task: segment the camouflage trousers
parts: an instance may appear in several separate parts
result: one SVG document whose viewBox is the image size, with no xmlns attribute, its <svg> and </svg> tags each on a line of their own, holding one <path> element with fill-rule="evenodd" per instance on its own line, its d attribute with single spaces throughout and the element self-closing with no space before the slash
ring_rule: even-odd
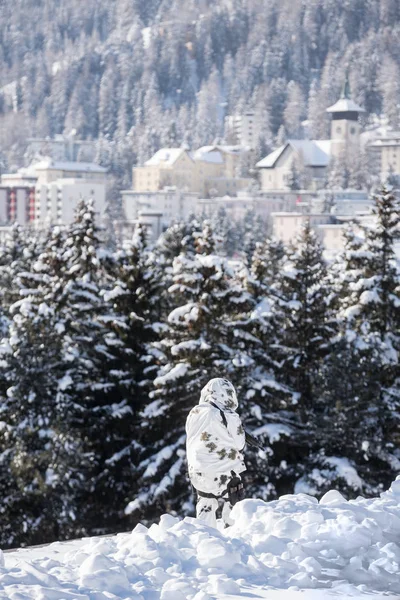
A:
<svg viewBox="0 0 400 600">
<path fill-rule="evenodd" d="M 233 521 L 230 519 L 230 515 L 232 507 L 227 498 L 212 498 L 198 497 L 196 508 L 196 517 L 212 527 L 217 528 L 217 511 L 222 503 L 222 521 L 225 527 L 232 525 Z"/>
</svg>

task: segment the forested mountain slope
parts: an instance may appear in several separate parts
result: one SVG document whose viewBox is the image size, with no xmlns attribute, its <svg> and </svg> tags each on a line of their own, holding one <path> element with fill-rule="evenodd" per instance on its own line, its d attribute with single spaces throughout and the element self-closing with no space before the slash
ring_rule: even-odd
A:
<svg viewBox="0 0 400 600">
<path fill-rule="evenodd" d="M 130 165 L 147 158 L 158 146 L 187 144 L 194 146 L 212 142 L 214 138 L 224 136 L 224 115 L 250 108 L 260 113 L 263 119 L 259 152 L 263 153 L 273 144 L 282 123 L 288 135 L 298 135 L 301 121 L 308 117 L 312 136 L 326 136 L 328 123 L 323 110 L 337 99 L 347 68 L 355 100 L 366 108 L 366 119 L 384 112 L 392 126 L 398 127 L 400 118 L 400 3 L 396 0 L 240 0 L 141 0 L 84 0 L 1 0 L 0 59 L 0 149 L 4 168 L 11 168 L 21 161 L 28 136 L 54 135 L 75 128 L 81 137 L 99 139 L 98 160 L 111 167 L 123 185 L 129 185 Z"/>
</svg>

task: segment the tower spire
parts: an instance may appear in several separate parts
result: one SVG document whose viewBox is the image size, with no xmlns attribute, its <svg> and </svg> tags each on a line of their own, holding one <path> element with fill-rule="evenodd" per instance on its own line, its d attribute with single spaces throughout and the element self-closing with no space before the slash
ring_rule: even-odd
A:
<svg viewBox="0 0 400 600">
<path fill-rule="evenodd" d="M 345 80 L 343 84 L 341 96 L 342 99 L 351 99 L 351 91 L 349 79 L 349 69 L 347 66 L 346 71 L 346 73 Z"/>
</svg>

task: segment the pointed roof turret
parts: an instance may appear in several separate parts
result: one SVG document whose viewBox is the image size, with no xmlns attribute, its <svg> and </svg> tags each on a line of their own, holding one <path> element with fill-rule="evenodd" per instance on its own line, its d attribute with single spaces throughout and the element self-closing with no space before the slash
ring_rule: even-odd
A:
<svg viewBox="0 0 400 600">
<path fill-rule="evenodd" d="M 342 119 L 357 120 L 358 118 L 358 114 L 366 112 L 363 108 L 355 103 L 351 98 L 351 91 L 350 87 L 348 69 L 346 72 L 346 77 L 343 85 L 340 99 L 333 105 L 326 109 L 326 112 L 331 113 L 334 120 Z"/>
</svg>

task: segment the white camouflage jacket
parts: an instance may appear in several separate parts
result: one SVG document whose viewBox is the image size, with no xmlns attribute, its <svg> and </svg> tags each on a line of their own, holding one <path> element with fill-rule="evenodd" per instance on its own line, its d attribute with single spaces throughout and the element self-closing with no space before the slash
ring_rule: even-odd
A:
<svg viewBox="0 0 400 600">
<path fill-rule="evenodd" d="M 233 385 L 226 379 L 216 378 L 209 381 L 201 393 L 199 404 L 190 411 L 186 422 L 187 444 L 186 442 L 189 476 L 192 484 L 196 490 L 220 496 L 226 489 L 233 470 L 237 475 L 246 470 L 242 451 L 245 444 L 245 433 L 239 416 L 236 412 L 238 405 L 236 393 Z M 219 410 L 223 411 L 226 421 L 225 425 Z"/>
</svg>

